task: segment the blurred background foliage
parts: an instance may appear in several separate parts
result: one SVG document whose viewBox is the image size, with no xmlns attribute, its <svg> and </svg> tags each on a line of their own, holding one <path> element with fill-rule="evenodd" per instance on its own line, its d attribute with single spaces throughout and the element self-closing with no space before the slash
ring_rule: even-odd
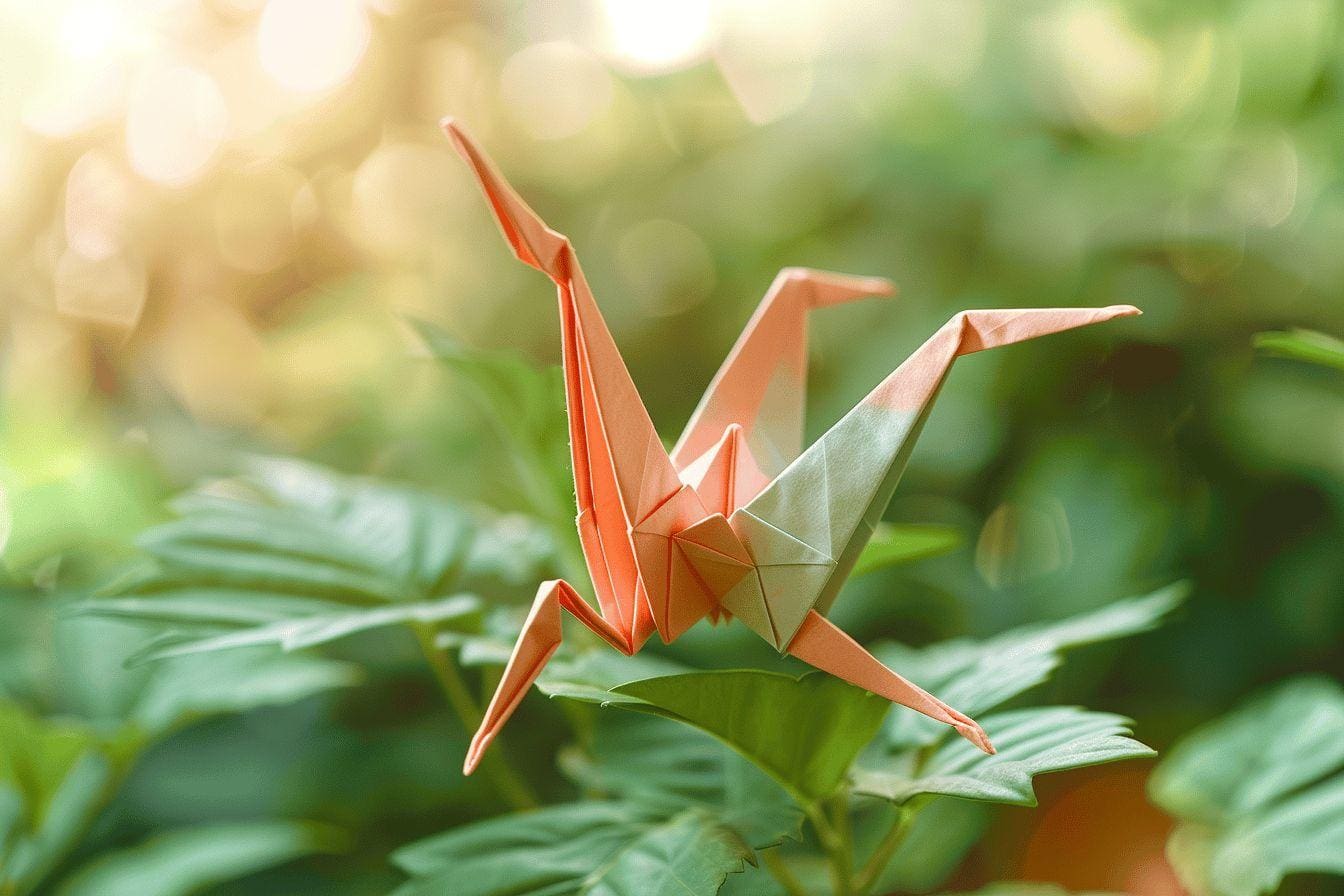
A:
<svg viewBox="0 0 1344 896">
<path fill-rule="evenodd" d="M 435 127 L 445 113 L 462 117 L 551 224 L 571 236 L 658 427 L 672 439 L 776 270 L 794 264 L 893 277 L 901 296 L 815 315 L 811 431 L 824 429 L 950 314 L 966 307 L 1139 304 L 1144 317 L 964 361 L 952 375 L 887 518 L 957 528 L 958 550 L 854 582 L 836 615 L 856 635 L 918 644 L 1072 614 L 1183 576 L 1195 587 L 1177 621 L 1126 646 L 1092 650 L 1047 687 L 1057 703 L 1087 699 L 1138 719 L 1141 738 L 1159 748 L 1268 683 L 1301 672 L 1344 673 L 1344 383 L 1312 344 L 1302 351 L 1254 351 L 1255 333 L 1298 327 L 1344 335 L 1344 57 L 1339 6 L 1329 0 L 982 2 L 544 0 L 458 4 L 410 0 L 15 0 L 0 3 L 0 537 L 7 583 L 0 606 L 0 680 L 9 699 L 39 717 L 79 717 L 76 739 L 139 725 L 132 764 L 86 850 L 127 845 L 160 828 L 296 816 L 359 832 L 358 848 L 256 877 L 242 892 L 383 892 L 398 880 L 384 857 L 409 840 L 498 809 L 456 773 L 463 735 L 443 712 L 409 639 L 373 631 L 293 675 L 293 693 L 223 705 L 197 693 L 140 716 L 150 671 L 121 667 L 146 636 L 127 624 L 60 616 L 59 607 L 123 566 L 141 529 L 167 518 L 166 499 L 201 479 L 235 471 L 240 452 L 299 455 L 351 473 L 381 476 L 512 514 L 547 517 L 535 484 L 501 459 L 500 435 L 461 371 L 432 363 L 412 320 L 429 321 L 461 346 L 512 350 L 537 367 L 559 361 L 551 288 L 509 256 L 472 184 Z M 1062 778 L 1030 820 L 1020 811 L 967 861 L 963 884 L 1017 877 L 1151 893 L 1173 884 L 1160 855 L 1168 823 L 1143 801 L 1143 769 Z M 771 662 L 740 626 L 691 636 L 675 653 L 692 664 L 730 652 L 746 664 Z M 530 773 L 543 790 L 564 791 L 550 759 L 563 734 L 538 723 Z M 334 832 L 304 827 L 275 858 L 336 848 Z M 360 687 L 289 702 L 353 675 L 362 666 Z M 487 598 L 525 603 L 532 586 L 520 580 Z"/>
</svg>

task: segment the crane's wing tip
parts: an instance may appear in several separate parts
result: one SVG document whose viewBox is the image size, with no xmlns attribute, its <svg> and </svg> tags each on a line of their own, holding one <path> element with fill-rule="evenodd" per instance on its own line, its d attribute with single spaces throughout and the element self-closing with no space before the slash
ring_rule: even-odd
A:
<svg viewBox="0 0 1344 896">
<path fill-rule="evenodd" d="M 875 297 L 895 297 L 899 291 L 895 283 L 889 279 L 881 277 L 873 277 L 867 279 L 865 285 L 868 293 Z"/>
<path fill-rule="evenodd" d="M 446 116 L 440 120 L 439 127 L 460 154 L 466 155 L 470 161 L 470 153 L 475 146 L 474 142 L 459 119 L 453 116 Z"/>
<path fill-rule="evenodd" d="M 1143 314 L 1142 310 L 1132 305 L 1122 304 L 1109 306 L 1103 310 L 1107 313 L 1108 319 L 1122 317 L 1139 316 Z"/>
</svg>

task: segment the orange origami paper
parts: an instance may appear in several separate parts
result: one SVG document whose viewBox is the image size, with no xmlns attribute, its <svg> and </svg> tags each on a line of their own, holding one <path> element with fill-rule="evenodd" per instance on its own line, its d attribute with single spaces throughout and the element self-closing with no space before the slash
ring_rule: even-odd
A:
<svg viewBox="0 0 1344 896">
<path fill-rule="evenodd" d="M 887 280 L 788 268 L 778 276 L 714 379 L 672 453 L 666 452 L 599 310 L 568 239 L 548 228 L 520 198 L 458 123 L 447 118 L 442 127 L 476 176 L 517 258 L 547 274 L 558 288 L 565 386 L 580 538 L 600 610 L 595 609 L 566 581 L 543 582 L 498 687 L 463 764 L 469 775 L 562 641 L 562 608 L 622 653 L 634 654 L 655 631 L 667 643 L 707 616 L 716 622 L 736 617 L 783 653 L 948 725 L 988 754 L 995 751 L 980 725 L 884 666 L 825 616 L 887 505 L 947 372 L 959 356 L 1140 312 L 1136 308 L 988 310 L 959 312 L 823 436 L 803 450 L 807 312 L 815 308 L 895 292 Z"/>
</svg>

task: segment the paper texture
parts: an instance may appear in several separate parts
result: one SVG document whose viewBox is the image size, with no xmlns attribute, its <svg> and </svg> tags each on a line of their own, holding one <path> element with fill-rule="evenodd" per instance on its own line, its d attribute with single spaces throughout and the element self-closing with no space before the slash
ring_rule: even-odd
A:
<svg viewBox="0 0 1344 896">
<path fill-rule="evenodd" d="M 521 200 L 463 128 L 450 118 L 443 129 L 473 171 L 516 257 L 550 276 L 558 290 L 564 375 L 580 537 L 600 613 L 564 581 L 544 582 L 463 766 L 469 774 L 561 642 L 562 608 L 622 653 L 636 653 L 654 632 L 669 643 L 701 619 L 737 618 L 779 649 L 831 674 L 946 723 L 987 753 L 994 749 L 978 724 L 889 670 L 824 617 L 886 508 L 948 370 L 958 356 L 1140 312 L 1132 307 L 966 311 L 952 318 L 839 422 L 805 450 L 802 443 L 808 313 L 816 308 L 895 292 L 887 280 L 789 268 L 777 277 L 716 376 L 673 451 L 666 452 L 601 314 L 567 238 L 551 229 Z"/>
</svg>

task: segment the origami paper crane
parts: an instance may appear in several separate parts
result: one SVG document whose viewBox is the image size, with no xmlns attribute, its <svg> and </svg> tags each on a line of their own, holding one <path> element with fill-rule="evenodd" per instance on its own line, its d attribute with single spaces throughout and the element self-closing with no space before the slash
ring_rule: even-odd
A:
<svg viewBox="0 0 1344 896">
<path fill-rule="evenodd" d="M 459 123 L 447 118 L 442 127 L 476 176 L 516 257 L 548 275 L 558 288 L 565 386 L 581 545 L 600 609 L 596 610 L 562 579 L 543 583 L 463 765 L 469 775 L 561 642 L 563 609 L 623 654 L 635 654 L 654 632 L 669 643 L 706 616 L 715 622 L 736 617 L 779 650 L 854 684 L 947 724 L 988 754 L 995 750 L 980 725 L 887 668 L 824 616 L 882 516 L 949 369 L 956 357 L 1139 312 L 1133 307 L 967 311 L 957 314 L 824 435 L 803 450 L 807 315 L 813 309 L 895 292 L 888 280 L 788 268 L 777 277 L 718 373 L 670 455 L 658 436 L 579 266 L 569 239 L 551 229 L 524 203 Z"/>
</svg>

